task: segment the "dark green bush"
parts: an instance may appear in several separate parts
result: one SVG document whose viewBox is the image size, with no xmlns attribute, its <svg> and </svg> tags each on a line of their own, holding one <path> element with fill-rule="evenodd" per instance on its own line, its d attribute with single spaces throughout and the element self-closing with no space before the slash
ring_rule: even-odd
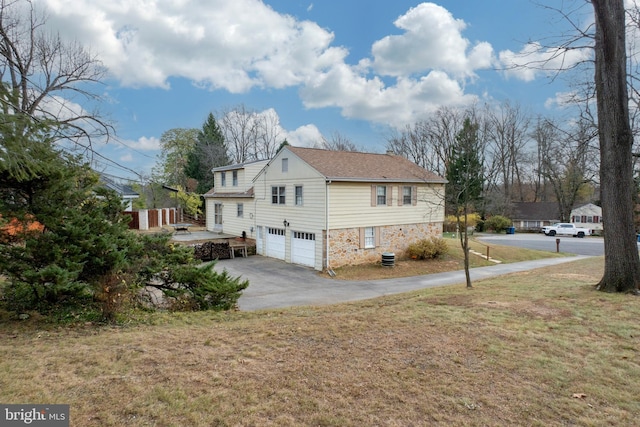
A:
<svg viewBox="0 0 640 427">
<path fill-rule="evenodd" d="M 431 237 L 431 238 L 418 241 L 410 245 L 407 250 L 408 255 L 413 259 L 418 259 L 422 260 L 427 259 L 434 259 L 439 258 L 448 253 L 449 248 L 447 243 L 444 239 L 436 237 Z"/>
</svg>

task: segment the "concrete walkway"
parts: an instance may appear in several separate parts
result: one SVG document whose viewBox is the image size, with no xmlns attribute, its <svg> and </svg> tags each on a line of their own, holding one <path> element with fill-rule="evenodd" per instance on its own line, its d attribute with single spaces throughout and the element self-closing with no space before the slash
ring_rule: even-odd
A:
<svg viewBox="0 0 640 427">
<path fill-rule="evenodd" d="M 317 272 L 311 269 L 274 259 L 256 255 L 245 258 L 239 258 L 218 261 L 216 270 L 226 269 L 232 276 L 241 276 L 251 282 L 239 300 L 239 309 L 246 311 L 283 308 L 295 306 L 332 304 L 365 299 L 439 286 L 465 283 L 464 271 L 456 271 L 413 277 L 363 281 L 348 281 L 321 277 Z M 470 270 L 472 282 L 507 274 L 525 271 L 574 261 L 589 257 L 583 256 L 553 258 L 475 268 Z"/>
</svg>

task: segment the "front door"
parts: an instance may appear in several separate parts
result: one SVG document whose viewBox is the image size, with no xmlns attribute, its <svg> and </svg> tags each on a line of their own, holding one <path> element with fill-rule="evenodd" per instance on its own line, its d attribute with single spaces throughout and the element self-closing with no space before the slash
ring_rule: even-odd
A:
<svg viewBox="0 0 640 427">
<path fill-rule="evenodd" d="M 222 223 L 223 225 L 222 217 L 223 207 L 221 203 L 216 203 L 214 207 L 214 231 L 217 232 L 222 232 L 223 228 Z"/>
</svg>

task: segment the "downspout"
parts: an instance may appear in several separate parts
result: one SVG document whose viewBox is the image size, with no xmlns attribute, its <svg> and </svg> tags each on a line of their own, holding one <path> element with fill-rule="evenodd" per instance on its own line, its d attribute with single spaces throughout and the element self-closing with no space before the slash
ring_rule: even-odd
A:
<svg viewBox="0 0 640 427">
<path fill-rule="evenodd" d="M 325 186 L 326 190 L 325 195 L 326 199 L 325 206 L 325 219 L 326 241 L 326 265 L 327 273 L 332 277 L 336 276 L 334 271 L 330 267 L 330 242 L 329 233 L 330 229 L 329 218 L 330 211 L 329 202 L 329 195 L 330 197 L 329 187 L 331 183 L 331 180 L 327 180 Z"/>
</svg>

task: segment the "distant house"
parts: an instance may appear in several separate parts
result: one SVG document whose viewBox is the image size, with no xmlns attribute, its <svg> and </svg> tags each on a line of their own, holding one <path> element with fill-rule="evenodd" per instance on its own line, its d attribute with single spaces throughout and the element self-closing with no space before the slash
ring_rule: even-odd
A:
<svg viewBox="0 0 640 427">
<path fill-rule="evenodd" d="M 100 174 L 100 181 L 105 187 L 114 191 L 122 198 L 126 206 L 124 211 L 132 211 L 133 209 L 132 204 L 133 200 L 139 198 L 139 194 L 128 184 L 122 184 L 114 180 L 103 174 Z"/>
<path fill-rule="evenodd" d="M 292 263 L 309 266 L 318 270 L 335 268 L 344 265 L 380 261 L 382 253 L 389 251 L 401 256 L 411 243 L 433 236 L 441 236 L 444 217 L 444 191 L 445 179 L 418 166 L 405 158 L 396 155 L 337 151 L 285 146 L 256 173 L 250 186 L 247 178 L 252 174 L 247 165 L 214 169 L 216 186 L 214 190 L 206 194 L 207 202 L 219 206 L 210 210 L 208 205 L 207 228 L 241 236 L 242 231 L 255 238 L 257 253 Z"/>
<path fill-rule="evenodd" d="M 513 225 L 517 230 L 524 231 L 540 231 L 541 227 L 555 223 L 560 221 L 559 207 L 557 202 L 518 202 L 513 204 L 513 210 L 512 219 Z"/>
<path fill-rule="evenodd" d="M 602 207 L 589 203 L 574 208 L 571 212 L 570 219 L 571 222 L 576 224 L 576 226 L 586 228 L 597 231 L 603 231 L 602 216 Z"/>
<path fill-rule="evenodd" d="M 539 231 L 541 227 L 555 223 L 560 221 L 559 207 L 557 202 L 521 202 L 513 204 L 513 225 L 517 230 L 526 231 Z M 570 222 L 575 223 L 576 226 L 586 228 L 597 231 L 602 231 L 602 208 L 592 203 L 576 206 L 571 212 L 570 217 Z"/>
</svg>

